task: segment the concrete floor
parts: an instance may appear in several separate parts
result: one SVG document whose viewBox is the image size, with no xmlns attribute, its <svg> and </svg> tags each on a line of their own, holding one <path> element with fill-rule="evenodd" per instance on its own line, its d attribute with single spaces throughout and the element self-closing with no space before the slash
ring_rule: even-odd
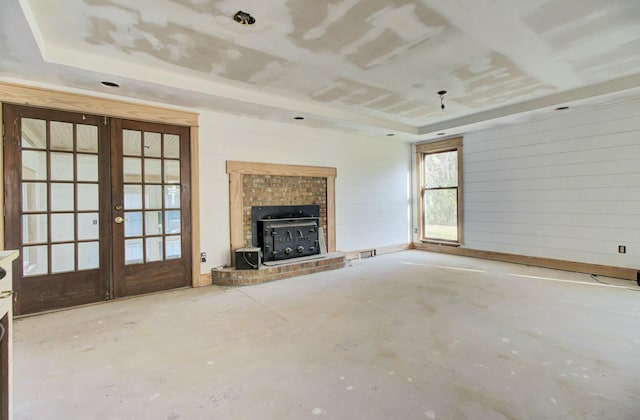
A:
<svg viewBox="0 0 640 420">
<path fill-rule="evenodd" d="M 409 251 L 358 261 L 344 269 L 242 288 L 221 289 L 216 287 L 180 290 L 21 319 L 15 322 L 15 419 L 306 419 L 640 419 L 640 295 L 634 282 L 600 279 L 623 287 L 608 287 L 584 275 L 415 251 Z"/>
</svg>

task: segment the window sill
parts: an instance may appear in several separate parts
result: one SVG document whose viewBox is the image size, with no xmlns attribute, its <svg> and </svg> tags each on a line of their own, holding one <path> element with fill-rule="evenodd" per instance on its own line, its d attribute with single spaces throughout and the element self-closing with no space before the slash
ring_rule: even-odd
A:
<svg viewBox="0 0 640 420">
<path fill-rule="evenodd" d="M 435 245 L 439 245 L 456 247 L 460 247 L 462 245 L 458 242 L 454 242 L 441 240 L 433 240 L 421 239 L 420 242 L 422 243 Z"/>
</svg>

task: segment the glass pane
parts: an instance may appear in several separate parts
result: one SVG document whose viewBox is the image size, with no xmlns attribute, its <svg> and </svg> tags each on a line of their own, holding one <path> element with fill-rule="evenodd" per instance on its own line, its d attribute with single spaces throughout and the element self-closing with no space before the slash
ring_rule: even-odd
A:
<svg viewBox="0 0 640 420">
<path fill-rule="evenodd" d="M 162 237 L 155 237 L 153 238 L 146 238 L 146 260 L 147 262 L 163 260 L 163 250 Z"/>
<path fill-rule="evenodd" d="M 47 183 L 38 183 L 24 182 L 22 185 L 22 204 L 24 212 L 39 211 L 47 211 Z"/>
<path fill-rule="evenodd" d="M 165 229 L 167 234 L 177 233 L 181 233 L 181 210 L 174 210 L 172 211 L 166 211 L 166 222 Z"/>
<path fill-rule="evenodd" d="M 51 180 L 64 181 L 73 181 L 74 173 L 73 153 L 51 153 Z"/>
<path fill-rule="evenodd" d="M 145 159 L 145 183 L 162 183 L 161 168 L 161 159 Z"/>
<path fill-rule="evenodd" d="M 131 239 L 125 240 L 125 264 L 129 265 L 134 264 L 143 263 L 143 241 L 141 237 L 137 239 Z"/>
<path fill-rule="evenodd" d="M 165 187 L 165 208 L 180 208 L 180 185 L 170 185 Z"/>
<path fill-rule="evenodd" d="M 99 239 L 99 213 L 80 213 L 77 215 L 78 225 L 78 240 L 82 240 Z"/>
<path fill-rule="evenodd" d="M 48 250 L 46 244 L 41 246 L 23 247 L 23 276 L 31 276 L 44 274 L 48 274 Z"/>
<path fill-rule="evenodd" d="M 149 211 L 144 213 L 146 218 L 145 223 L 146 235 L 157 235 L 163 233 L 162 218 L 162 211 Z"/>
<path fill-rule="evenodd" d="M 125 233 L 125 237 L 138 236 L 142 236 L 142 212 L 126 212 L 125 215 L 125 223 L 124 221 L 125 227 L 124 226 Z"/>
<path fill-rule="evenodd" d="M 169 236 L 165 237 L 166 245 L 166 259 L 172 259 L 181 258 L 181 236 Z"/>
<path fill-rule="evenodd" d="M 73 241 L 75 238 L 75 222 L 73 213 L 66 213 L 62 214 L 51 214 L 51 241 L 54 242 Z"/>
<path fill-rule="evenodd" d="M 142 183 L 142 178 L 141 159 L 137 158 L 123 158 L 123 176 L 124 182 L 131 183 Z"/>
<path fill-rule="evenodd" d="M 454 241 L 458 241 L 457 228 L 457 189 L 439 190 L 425 191 L 424 196 L 424 216 L 425 238 L 449 240 Z"/>
<path fill-rule="evenodd" d="M 145 207 L 148 209 L 155 209 L 162 208 L 162 186 L 158 185 L 146 185 L 145 188 Z"/>
<path fill-rule="evenodd" d="M 150 157 L 161 157 L 161 134 L 157 133 L 145 132 L 144 135 L 144 155 Z"/>
<path fill-rule="evenodd" d="M 23 215 L 23 224 L 22 228 L 23 238 L 23 243 L 25 244 L 46 243 L 48 238 L 48 229 L 47 214 L 42 214 L 40 215 Z"/>
<path fill-rule="evenodd" d="M 172 134 L 164 134 L 164 157 L 171 158 L 180 158 L 180 149 L 179 136 Z"/>
<path fill-rule="evenodd" d="M 51 183 L 51 211 L 74 211 L 74 191 L 73 184 L 69 183 L 61 184 L 63 183 Z"/>
<path fill-rule="evenodd" d="M 83 270 L 99 268 L 99 242 L 89 242 L 85 243 L 78 243 L 78 269 Z"/>
<path fill-rule="evenodd" d="M 165 173 L 164 175 L 165 183 L 180 183 L 180 161 L 176 160 L 165 160 Z"/>
<path fill-rule="evenodd" d="M 123 155 L 140 156 L 141 154 L 141 131 L 123 130 Z"/>
<path fill-rule="evenodd" d="M 46 120 L 41 120 L 26 118 L 21 118 L 22 148 L 31 148 L 46 149 Z"/>
<path fill-rule="evenodd" d="M 80 181 L 91 181 L 98 182 L 98 159 L 97 155 L 77 154 L 77 163 L 78 167 L 77 180 Z"/>
<path fill-rule="evenodd" d="M 24 150 L 22 153 L 22 180 L 47 180 L 47 159 L 46 152 L 34 151 L 28 151 Z"/>
<path fill-rule="evenodd" d="M 77 152 L 94 153 L 98 153 L 98 130 L 96 126 L 79 124 L 76 126 L 77 134 Z"/>
<path fill-rule="evenodd" d="M 54 150 L 58 150 L 73 151 L 73 124 L 64 122 L 50 121 L 50 148 Z"/>
<path fill-rule="evenodd" d="M 89 210 L 99 210 L 99 205 L 98 184 L 77 184 L 78 192 L 78 211 Z"/>
<path fill-rule="evenodd" d="M 129 210 L 142 208 L 142 185 L 124 185 L 124 208 Z"/>
<path fill-rule="evenodd" d="M 57 245 L 51 245 L 51 257 L 52 273 L 74 271 L 75 267 L 75 249 L 74 244 L 61 244 Z"/>
<path fill-rule="evenodd" d="M 451 187 L 456 187 L 458 184 L 458 170 L 457 151 L 452 151 L 450 152 L 446 152 L 424 155 L 424 170 L 425 188 Z"/>
</svg>

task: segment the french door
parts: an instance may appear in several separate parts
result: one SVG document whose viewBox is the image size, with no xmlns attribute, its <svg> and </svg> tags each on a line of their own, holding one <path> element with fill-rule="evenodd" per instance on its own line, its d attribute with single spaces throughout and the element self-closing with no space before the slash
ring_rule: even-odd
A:
<svg viewBox="0 0 640 420">
<path fill-rule="evenodd" d="M 105 117 L 9 105 L 3 107 L 5 130 L 4 146 L 5 196 L 5 248 L 20 249 L 21 254 L 14 266 L 15 313 L 22 314 L 76 305 L 189 285 L 191 272 L 189 129 L 185 127 L 111 119 Z"/>
</svg>

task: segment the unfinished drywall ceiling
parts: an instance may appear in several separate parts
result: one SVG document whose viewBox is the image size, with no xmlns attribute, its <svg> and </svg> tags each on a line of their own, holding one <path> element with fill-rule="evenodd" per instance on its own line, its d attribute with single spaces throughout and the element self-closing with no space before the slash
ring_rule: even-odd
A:
<svg viewBox="0 0 640 420">
<path fill-rule="evenodd" d="M 435 0 L 283 0 L 279 1 L 179 0 L 69 0 L 57 3 L 46 0 L 5 0 L 0 8 L 4 16 L 16 16 L 20 21 L 1 22 L 0 41 L 7 53 L 0 60 L 0 75 L 19 76 L 93 90 L 100 89 L 98 75 L 121 83 L 119 94 L 153 100 L 173 99 L 176 105 L 193 106 L 285 121 L 295 114 L 304 114 L 318 126 L 350 128 L 356 131 L 378 135 L 393 132 L 417 135 L 450 121 L 474 122 L 491 110 L 502 109 L 501 116 L 509 115 L 509 106 L 516 104 L 529 111 L 550 101 L 539 101 L 552 96 L 555 101 L 583 99 L 595 93 L 591 86 L 600 85 L 599 94 L 635 87 L 640 63 L 640 3 L 636 0 L 461 0 L 444 2 Z M 239 25 L 232 17 L 240 9 L 256 18 L 255 25 Z M 440 110 L 439 90 L 447 90 L 445 112 Z"/>
</svg>

